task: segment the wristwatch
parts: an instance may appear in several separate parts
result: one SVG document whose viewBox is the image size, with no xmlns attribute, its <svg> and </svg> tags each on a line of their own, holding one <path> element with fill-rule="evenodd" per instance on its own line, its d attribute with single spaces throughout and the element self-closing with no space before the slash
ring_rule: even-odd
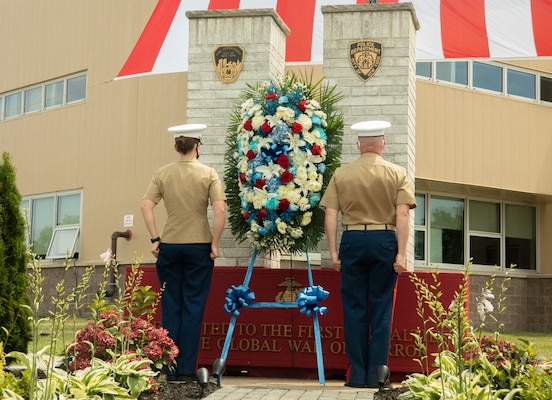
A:
<svg viewBox="0 0 552 400">
<path fill-rule="evenodd" d="M 150 239 L 151 243 L 160 242 L 161 239 L 158 235 L 158 237 Z"/>
</svg>

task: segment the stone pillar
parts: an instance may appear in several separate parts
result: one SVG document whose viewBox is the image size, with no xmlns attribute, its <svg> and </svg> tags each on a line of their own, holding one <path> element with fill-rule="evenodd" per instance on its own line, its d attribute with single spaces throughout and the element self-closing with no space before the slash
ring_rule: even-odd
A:
<svg viewBox="0 0 552 400">
<path fill-rule="evenodd" d="M 389 121 L 393 126 L 386 134 L 387 143 L 383 156 L 387 160 L 405 167 L 413 185 L 415 178 L 415 68 L 416 64 L 415 51 L 415 35 L 419 25 L 412 4 L 408 3 L 390 3 L 386 4 L 362 4 L 321 7 L 324 18 L 324 75 L 330 85 L 335 85 L 345 98 L 338 104 L 344 113 L 345 131 L 343 141 L 342 164 L 358 158 L 357 139 L 349 130 L 350 125 L 356 122 L 379 119 Z M 360 41 L 381 43 L 381 61 L 379 67 L 371 77 L 365 80 L 358 76 L 351 61 L 351 45 Z M 322 249 L 323 265 L 329 265 L 329 253 L 324 242 Z M 409 266 L 413 266 L 413 240 L 410 240 L 408 255 Z"/>
<path fill-rule="evenodd" d="M 226 149 L 225 142 L 230 115 L 239 104 L 240 93 L 247 88 L 246 84 L 264 81 L 283 76 L 285 72 L 285 53 L 286 37 L 290 31 L 273 9 L 247 9 L 235 10 L 188 11 L 186 15 L 189 20 L 189 57 L 188 80 L 187 117 L 186 123 L 204 123 L 208 125 L 202 149 L 201 161 L 217 170 L 222 179 L 225 171 L 224 154 Z M 244 52 L 243 67 L 237 79 L 230 83 L 224 83 L 217 74 L 214 63 L 214 51 L 222 46 L 241 46 Z M 227 225 L 221 243 L 221 258 L 217 259 L 217 265 L 232 266 L 247 266 L 251 255 L 251 247 L 248 241 L 239 246 Z M 255 265 L 275 267 L 279 266 L 279 257 L 258 259 Z"/>
</svg>

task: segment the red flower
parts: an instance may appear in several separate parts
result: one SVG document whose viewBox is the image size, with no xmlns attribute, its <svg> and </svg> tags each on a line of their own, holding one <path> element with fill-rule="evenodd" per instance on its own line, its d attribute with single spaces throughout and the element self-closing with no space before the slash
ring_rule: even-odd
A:
<svg viewBox="0 0 552 400">
<path fill-rule="evenodd" d="M 279 203 L 279 210 L 284 211 L 288 209 L 290 204 L 290 202 L 286 199 L 281 199 Z"/>
<path fill-rule="evenodd" d="M 243 219 L 247 220 L 250 216 L 250 212 L 248 211 L 246 211 L 243 215 Z"/>
<path fill-rule="evenodd" d="M 250 149 L 246 154 L 246 157 L 250 160 L 254 159 L 256 156 L 256 155 L 254 151 Z"/>
<path fill-rule="evenodd" d="M 322 153 L 322 149 L 320 145 L 314 144 L 311 149 L 312 154 L 315 155 L 321 155 Z"/>
<path fill-rule="evenodd" d="M 300 123 L 294 122 L 292 125 L 292 132 L 297 134 L 302 132 L 303 128 L 301 124 Z"/>
<path fill-rule="evenodd" d="M 294 175 L 288 170 L 284 170 L 280 178 L 281 182 L 284 183 L 288 183 L 294 180 Z"/>
<path fill-rule="evenodd" d="M 262 208 L 264 209 L 260 209 L 257 214 L 257 218 L 260 220 L 265 220 L 268 216 L 266 209 Z"/>
<path fill-rule="evenodd" d="M 268 100 L 272 100 L 277 98 L 278 97 L 277 93 L 273 92 L 268 94 L 267 93 L 266 99 Z"/>
<path fill-rule="evenodd" d="M 262 131 L 267 134 L 272 132 L 273 129 L 268 122 L 264 122 L 262 126 Z"/>
<path fill-rule="evenodd" d="M 260 178 L 257 178 L 255 182 L 255 186 L 260 189 L 261 189 L 266 185 L 266 181 L 264 179 Z"/>
<path fill-rule="evenodd" d="M 303 100 L 302 100 L 298 102 L 297 105 L 300 111 L 304 112 L 306 109 L 308 105 L 308 102 Z"/>
<path fill-rule="evenodd" d="M 248 131 L 252 131 L 253 130 L 252 125 L 252 120 L 251 119 L 247 120 L 244 124 L 244 129 Z"/>
<path fill-rule="evenodd" d="M 240 172 L 239 177 L 241 183 L 245 183 L 247 179 L 246 176 L 246 174 L 245 173 L 241 173 Z"/>
<path fill-rule="evenodd" d="M 282 154 L 283 155 L 278 156 L 277 161 L 278 165 L 285 169 L 288 168 L 289 164 L 289 159 L 286 155 Z"/>
</svg>

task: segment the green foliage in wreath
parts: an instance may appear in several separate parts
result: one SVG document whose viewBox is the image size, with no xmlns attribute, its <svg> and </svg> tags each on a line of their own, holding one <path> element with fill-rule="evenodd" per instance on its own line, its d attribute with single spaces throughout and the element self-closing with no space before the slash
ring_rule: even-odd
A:
<svg viewBox="0 0 552 400">
<path fill-rule="evenodd" d="M 260 254 L 277 252 L 294 254 L 316 249 L 324 233 L 324 213 L 319 203 L 333 173 L 340 163 L 343 128 L 343 115 L 335 105 L 344 97 L 335 88 L 321 81 L 313 83 L 312 79 L 289 74 L 276 81 L 261 82 L 247 87 L 240 97 L 241 103 L 232 114 L 226 141 L 227 148 L 225 155 L 226 167 L 224 179 L 228 197 L 229 220 L 232 232 L 240 243 L 248 239 Z"/>
</svg>

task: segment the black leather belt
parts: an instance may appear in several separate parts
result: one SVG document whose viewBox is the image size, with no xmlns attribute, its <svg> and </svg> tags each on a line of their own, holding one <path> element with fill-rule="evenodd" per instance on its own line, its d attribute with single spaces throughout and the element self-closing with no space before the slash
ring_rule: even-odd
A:
<svg viewBox="0 0 552 400">
<path fill-rule="evenodd" d="M 365 225 L 361 224 L 362 225 L 344 225 L 344 230 L 347 231 L 351 231 L 356 230 L 354 231 L 363 230 L 367 231 L 370 230 L 390 230 L 395 231 L 396 229 L 394 225 L 388 224 L 369 224 Z"/>
</svg>

